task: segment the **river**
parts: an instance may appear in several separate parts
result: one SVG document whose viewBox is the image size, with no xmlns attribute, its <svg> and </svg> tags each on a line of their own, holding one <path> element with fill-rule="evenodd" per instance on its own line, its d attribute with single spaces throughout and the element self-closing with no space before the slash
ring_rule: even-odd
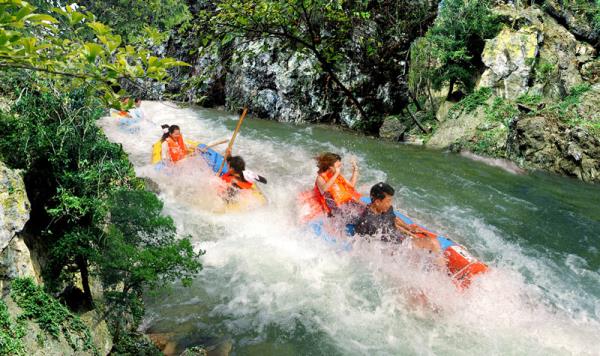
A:
<svg viewBox="0 0 600 356">
<path fill-rule="evenodd" d="M 103 118 L 100 124 L 111 141 L 122 143 L 139 176 L 149 177 L 159 184 L 165 212 L 173 217 L 181 235 L 189 235 L 197 248 L 207 251 L 202 260 L 204 267 L 189 289 L 176 284 L 171 291 L 148 296 L 143 331 L 175 333 L 180 348 L 204 342 L 207 336 L 231 338 L 234 355 L 404 355 L 524 354 L 531 355 L 600 354 L 600 186 L 542 173 L 518 175 L 454 154 L 391 143 L 324 126 L 293 125 L 247 118 L 235 143 L 234 154 L 243 155 L 249 168 L 267 177 L 269 183 L 261 187 L 270 204 L 242 213 L 222 214 L 216 212 L 221 203 L 215 192 L 216 179 L 200 159 L 191 158 L 172 173 L 157 172 L 149 163 L 151 146 L 161 135 L 160 124 L 178 124 L 186 138 L 207 142 L 230 136 L 238 116 L 216 110 L 177 107 L 171 103 L 144 102 L 145 121 L 128 130 L 118 126 L 115 118 Z M 410 261 L 405 250 L 391 257 L 376 244 L 358 242 L 350 252 L 339 251 L 304 229 L 296 221 L 296 195 L 314 185 L 316 169 L 313 156 L 324 150 L 342 154 L 347 176 L 352 158 L 360 165 L 359 191 L 366 194 L 372 184 L 383 180 L 395 187 L 394 206 L 420 224 L 449 236 L 491 267 L 490 272 L 476 279 L 470 288 L 460 292 L 442 273 Z M 412 302 L 411 293 L 416 290 L 424 291 L 434 308 L 419 307 Z"/>
</svg>

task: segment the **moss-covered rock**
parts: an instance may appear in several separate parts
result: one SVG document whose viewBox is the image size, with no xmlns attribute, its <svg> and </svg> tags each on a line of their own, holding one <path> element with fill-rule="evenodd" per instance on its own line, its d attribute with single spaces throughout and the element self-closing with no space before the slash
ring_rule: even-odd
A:
<svg viewBox="0 0 600 356">
<path fill-rule="evenodd" d="M 21 171 L 9 169 L 4 163 L 0 162 L 0 252 L 8 245 L 15 234 L 22 230 L 29 218 L 30 204 L 26 192 Z"/>
<path fill-rule="evenodd" d="M 535 26 L 525 26 L 516 31 L 505 27 L 496 37 L 486 42 L 484 50 L 482 54 L 482 61 L 487 67 L 480 80 L 479 87 L 489 87 L 494 89 L 495 94 L 507 98 L 515 98 L 521 95 L 527 91 L 529 80 L 539 49 L 539 44 L 541 41 L 541 31 L 539 27 Z"/>
</svg>

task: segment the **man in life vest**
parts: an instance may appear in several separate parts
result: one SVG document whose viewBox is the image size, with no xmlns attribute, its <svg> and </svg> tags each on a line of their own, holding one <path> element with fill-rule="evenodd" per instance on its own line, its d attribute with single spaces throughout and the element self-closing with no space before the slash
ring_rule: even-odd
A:
<svg viewBox="0 0 600 356">
<path fill-rule="evenodd" d="M 188 149 L 184 142 L 179 126 L 175 125 L 171 125 L 163 135 L 162 140 L 161 154 L 163 162 L 169 165 L 173 164 L 185 158 L 188 153 Z"/>
<path fill-rule="evenodd" d="M 364 208 L 363 204 L 360 200 L 360 194 L 356 191 L 354 187 L 358 177 L 358 167 L 355 161 L 352 162 L 352 175 L 349 182 L 341 175 L 342 164 L 341 158 L 338 154 L 327 152 L 316 157 L 318 170 L 318 174 L 315 182 L 314 193 L 319 200 L 323 210 L 330 216 L 342 217 L 346 223 L 350 223 Z"/>
</svg>

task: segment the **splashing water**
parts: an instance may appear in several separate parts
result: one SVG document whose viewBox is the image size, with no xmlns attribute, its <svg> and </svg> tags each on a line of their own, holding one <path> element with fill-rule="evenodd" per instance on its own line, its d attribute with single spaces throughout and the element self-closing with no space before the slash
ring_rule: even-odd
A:
<svg viewBox="0 0 600 356">
<path fill-rule="evenodd" d="M 190 234 L 197 247 L 207 251 L 202 260 L 204 268 L 190 289 L 174 285 L 174 292 L 150 298 L 143 328 L 155 332 L 177 332 L 180 347 L 201 343 L 206 335 L 228 335 L 234 341 L 234 355 L 299 355 L 480 354 L 528 354 L 532 355 L 599 354 L 600 345 L 600 261 L 598 257 L 600 228 L 600 188 L 571 180 L 539 174 L 516 175 L 454 155 L 386 143 L 329 128 L 297 126 L 247 119 L 234 147 L 234 154 L 243 155 L 249 168 L 270 180 L 262 189 L 270 202 L 267 206 L 240 213 L 219 214 L 218 179 L 199 158 L 188 158 L 171 171 L 157 171 L 150 164 L 151 145 L 161 136 L 160 124 L 178 124 L 185 138 L 208 142 L 229 137 L 238 117 L 215 110 L 176 107 L 169 103 L 143 102 L 146 119 L 134 127 L 124 128 L 112 117 L 99 121 L 109 139 L 122 144 L 139 176 L 149 177 L 159 184 L 166 214 L 173 216 L 181 234 Z M 295 196 L 315 184 L 314 154 L 327 150 L 341 153 L 346 168 L 354 157 L 362 168 L 358 188 L 364 194 L 375 183 L 384 179 L 396 187 L 395 206 L 423 225 L 453 238 L 491 266 L 491 271 L 475 281 L 467 291 L 458 291 L 442 273 L 428 267 L 427 258 L 403 245 L 391 256 L 389 247 L 373 241 L 357 241 L 350 252 L 341 252 L 296 224 Z M 431 307 L 424 307 L 415 302 L 424 293 Z"/>
</svg>

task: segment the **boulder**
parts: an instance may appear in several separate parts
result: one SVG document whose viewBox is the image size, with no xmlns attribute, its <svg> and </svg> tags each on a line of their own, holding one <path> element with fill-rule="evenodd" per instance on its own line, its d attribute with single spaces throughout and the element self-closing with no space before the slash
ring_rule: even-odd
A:
<svg viewBox="0 0 600 356">
<path fill-rule="evenodd" d="M 0 254 L 0 291 L 7 292 L 11 280 L 20 277 L 32 277 L 38 283 L 40 282 L 40 278 L 36 271 L 28 248 L 24 242 L 22 236 L 16 236 L 11 240 L 9 244 Z"/>
<path fill-rule="evenodd" d="M 478 126 L 482 125 L 485 120 L 485 105 L 481 105 L 472 111 L 467 113 L 459 113 L 457 117 L 453 118 L 449 118 L 440 123 L 433 135 L 426 143 L 427 146 L 433 148 L 446 148 L 457 141 L 469 139 L 475 135 Z M 491 101 L 488 98 L 488 103 Z"/>
<path fill-rule="evenodd" d="M 379 136 L 382 138 L 394 141 L 400 141 L 407 129 L 407 126 L 402 123 L 400 119 L 396 116 L 389 116 L 385 118 L 383 123 L 379 131 Z"/>
<path fill-rule="evenodd" d="M 487 68 L 482 75 L 478 87 L 489 87 L 493 89 L 495 94 L 505 98 L 514 99 L 527 92 L 528 88 L 529 79 L 532 72 L 539 49 L 539 44 L 542 39 L 540 29 L 536 26 L 526 26 L 516 31 L 505 28 L 494 38 L 487 41 L 482 56 L 482 60 Z"/>
<path fill-rule="evenodd" d="M 557 118 L 539 115 L 537 116 L 525 117 L 515 120 L 511 124 L 511 131 L 507 144 L 507 151 L 510 158 L 530 167 L 541 169 L 564 175 L 571 176 L 589 182 L 600 182 L 600 140 L 585 130 L 579 127 L 572 128 L 565 125 Z"/>
<path fill-rule="evenodd" d="M 0 162 L 0 251 L 4 250 L 16 233 L 22 230 L 25 224 L 29 220 L 30 204 L 26 193 L 21 171 L 13 170 L 4 165 L 4 163 Z"/>
</svg>

